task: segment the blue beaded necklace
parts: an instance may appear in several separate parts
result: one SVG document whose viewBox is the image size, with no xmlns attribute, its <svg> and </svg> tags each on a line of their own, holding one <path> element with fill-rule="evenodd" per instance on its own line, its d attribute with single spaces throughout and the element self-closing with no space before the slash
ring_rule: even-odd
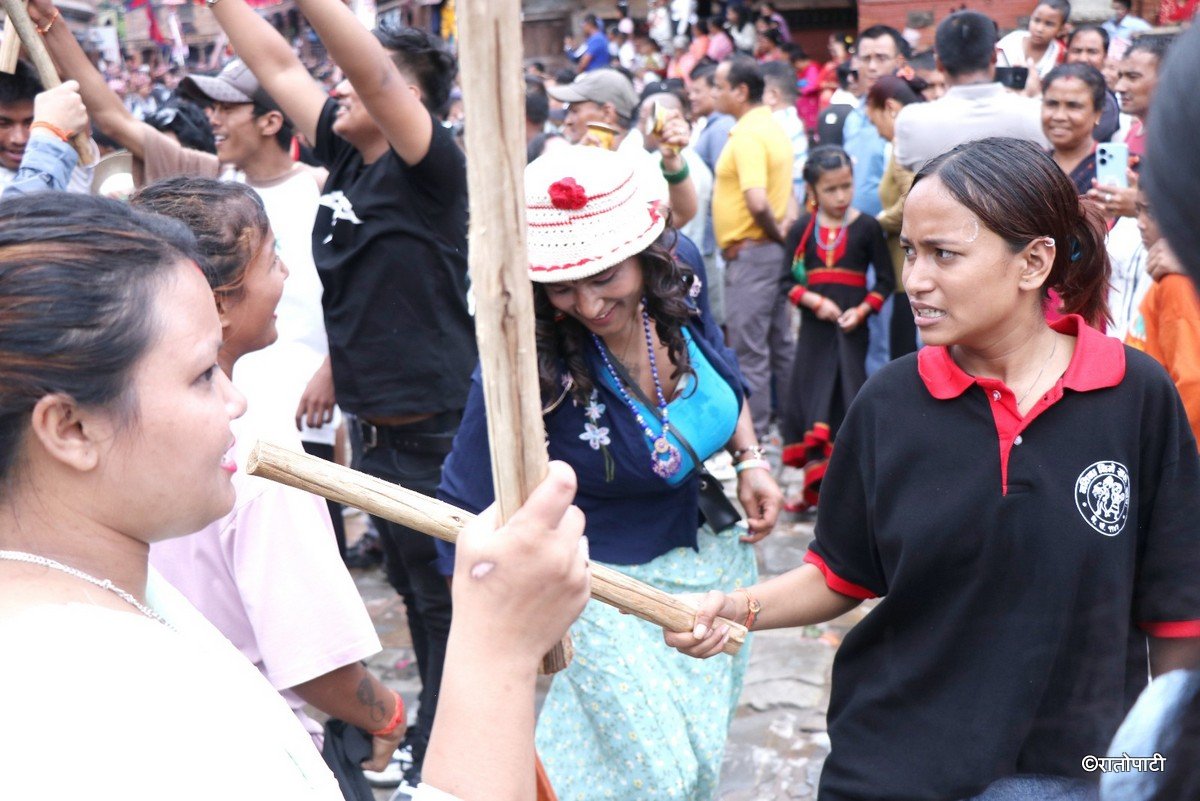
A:
<svg viewBox="0 0 1200 801">
<path fill-rule="evenodd" d="M 603 342 L 595 333 L 590 333 L 607 369 L 614 379 L 622 398 L 641 428 L 646 439 L 650 444 L 653 472 L 662 478 L 667 479 L 675 475 L 682 465 L 682 459 L 678 449 L 666 438 L 670 429 L 668 408 L 663 393 L 656 362 L 649 315 L 643 307 L 642 314 L 645 337 L 657 400 L 658 412 L 662 427 L 661 434 L 656 437 L 653 431 L 648 425 L 611 362 Z"/>
</svg>

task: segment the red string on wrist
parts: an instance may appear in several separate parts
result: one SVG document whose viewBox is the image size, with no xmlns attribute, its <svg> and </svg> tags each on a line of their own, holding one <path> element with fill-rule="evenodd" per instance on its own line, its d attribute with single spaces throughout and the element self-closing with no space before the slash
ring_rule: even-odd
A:
<svg viewBox="0 0 1200 801">
<path fill-rule="evenodd" d="M 44 121 L 35 121 L 30 126 L 31 130 L 39 128 L 45 129 L 64 142 L 69 142 L 71 137 L 71 133 L 51 123 Z"/>
<path fill-rule="evenodd" d="M 406 719 L 404 702 L 401 696 L 393 690 L 392 692 L 395 702 L 395 706 L 393 714 L 388 723 L 382 728 L 367 732 L 373 737 L 387 737 L 393 734 L 404 723 Z"/>
</svg>

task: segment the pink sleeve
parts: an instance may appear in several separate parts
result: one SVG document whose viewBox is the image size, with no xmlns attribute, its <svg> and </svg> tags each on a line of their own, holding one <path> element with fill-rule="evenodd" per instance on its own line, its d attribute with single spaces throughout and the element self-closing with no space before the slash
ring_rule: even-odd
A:
<svg viewBox="0 0 1200 801">
<path fill-rule="evenodd" d="M 227 528 L 225 548 L 241 599 L 260 651 L 268 679 L 278 689 L 290 688 L 378 652 L 381 645 L 355 584 L 339 557 L 325 501 L 313 495 L 267 481 L 270 485 L 237 513 L 236 525 Z"/>
</svg>

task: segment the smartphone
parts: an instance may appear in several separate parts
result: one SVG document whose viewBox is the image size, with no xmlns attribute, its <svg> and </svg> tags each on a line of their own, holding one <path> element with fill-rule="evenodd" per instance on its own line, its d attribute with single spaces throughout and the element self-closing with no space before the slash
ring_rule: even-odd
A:
<svg viewBox="0 0 1200 801">
<path fill-rule="evenodd" d="M 1129 152 L 1128 145 L 1124 143 L 1102 143 L 1097 146 L 1096 161 L 1096 178 L 1098 183 L 1103 186 L 1113 186 L 1123 188 L 1128 187 L 1127 173 L 1129 158 Z"/>
<path fill-rule="evenodd" d="M 1029 76 L 1029 69 L 1026 67 L 995 67 L 995 79 L 1007 88 L 1017 90 L 1024 90 Z"/>
</svg>

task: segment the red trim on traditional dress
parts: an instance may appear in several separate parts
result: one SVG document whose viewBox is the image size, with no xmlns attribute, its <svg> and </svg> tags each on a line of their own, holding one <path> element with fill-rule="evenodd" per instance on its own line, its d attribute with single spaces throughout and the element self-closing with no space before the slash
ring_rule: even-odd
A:
<svg viewBox="0 0 1200 801">
<path fill-rule="evenodd" d="M 807 505 L 814 508 L 818 505 L 820 485 L 827 470 L 829 461 L 827 456 L 819 461 L 810 462 L 804 473 L 802 496 Z"/>
<path fill-rule="evenodd" d="M 794 305 L 799 307 L 801 304 L 801 300 L 807 291 L 806 287 L 802 285 L 796 285 L 789 291 L 787 296 L 789 301 Z"/>
<path fill-rule="evenodd" d="M 835 264 L 844 258 L 848 243 L 848 230 L 843 237 L 842 233 L 849 226 L 838 226 L 834 235 L 822 238 L 820 233 L 836 230 L 819 225 L 816 231 L 817 236 L 816 251 L 819 260 L 827 264 Z M 832 253 L 824 245 L 831 240 L 836 240 Z"/>
<path fill-rule="evenodd" d="M 794 467 L 799 467 L 804 464 L 806 447 L 801 443 L 785 445 L 782 452 L 782 460 L 783 464 Z"/>
<path fill-rule="evenodd" d="M 813 462 L 828 458 L 832 450 L 830 427 L 827 423 L 818 422 L 813 424 L 812 428 L 803 435 L 799 442 L 785 444 L 782 455 L 783 464 L 793 467 L 801 468 Z"/>
<path fill-rule="evenodd" d="M 835 284 L 861 288 L 866 288 L 866 277 L 864 273 L 840 268 L 819 268 L 808 272 L 807 282 L 809 286 L 824 284 Z"/>
<path fill-rule="evenodd" d="M 884 305 L 885 299 L 883 296 L 876 292 L 871 292 L 866 296 L 865 301 L 872 309 L 875 313 L 879 313 Z"/>
<path fill-rule="evenodd" d="M 828 587 L 838 593 L 857 599 L 864 600 L 878 597 L 876 593 L 861 586 L 843 579 L 836 574 L 816 552 L 810 550 L 805 553 L 804 562 L 813 565 L 821 571 Z"/>
<path fill-rule="evenodd" d="M 1144 622 L 1137 624 L 1144 632 L 1151 636 L 1161 638 L 1191 638 L 1200 637 L 1200 620 L 1191 620 L 1187 621 L 1153 622 Z"/>
</svg>

